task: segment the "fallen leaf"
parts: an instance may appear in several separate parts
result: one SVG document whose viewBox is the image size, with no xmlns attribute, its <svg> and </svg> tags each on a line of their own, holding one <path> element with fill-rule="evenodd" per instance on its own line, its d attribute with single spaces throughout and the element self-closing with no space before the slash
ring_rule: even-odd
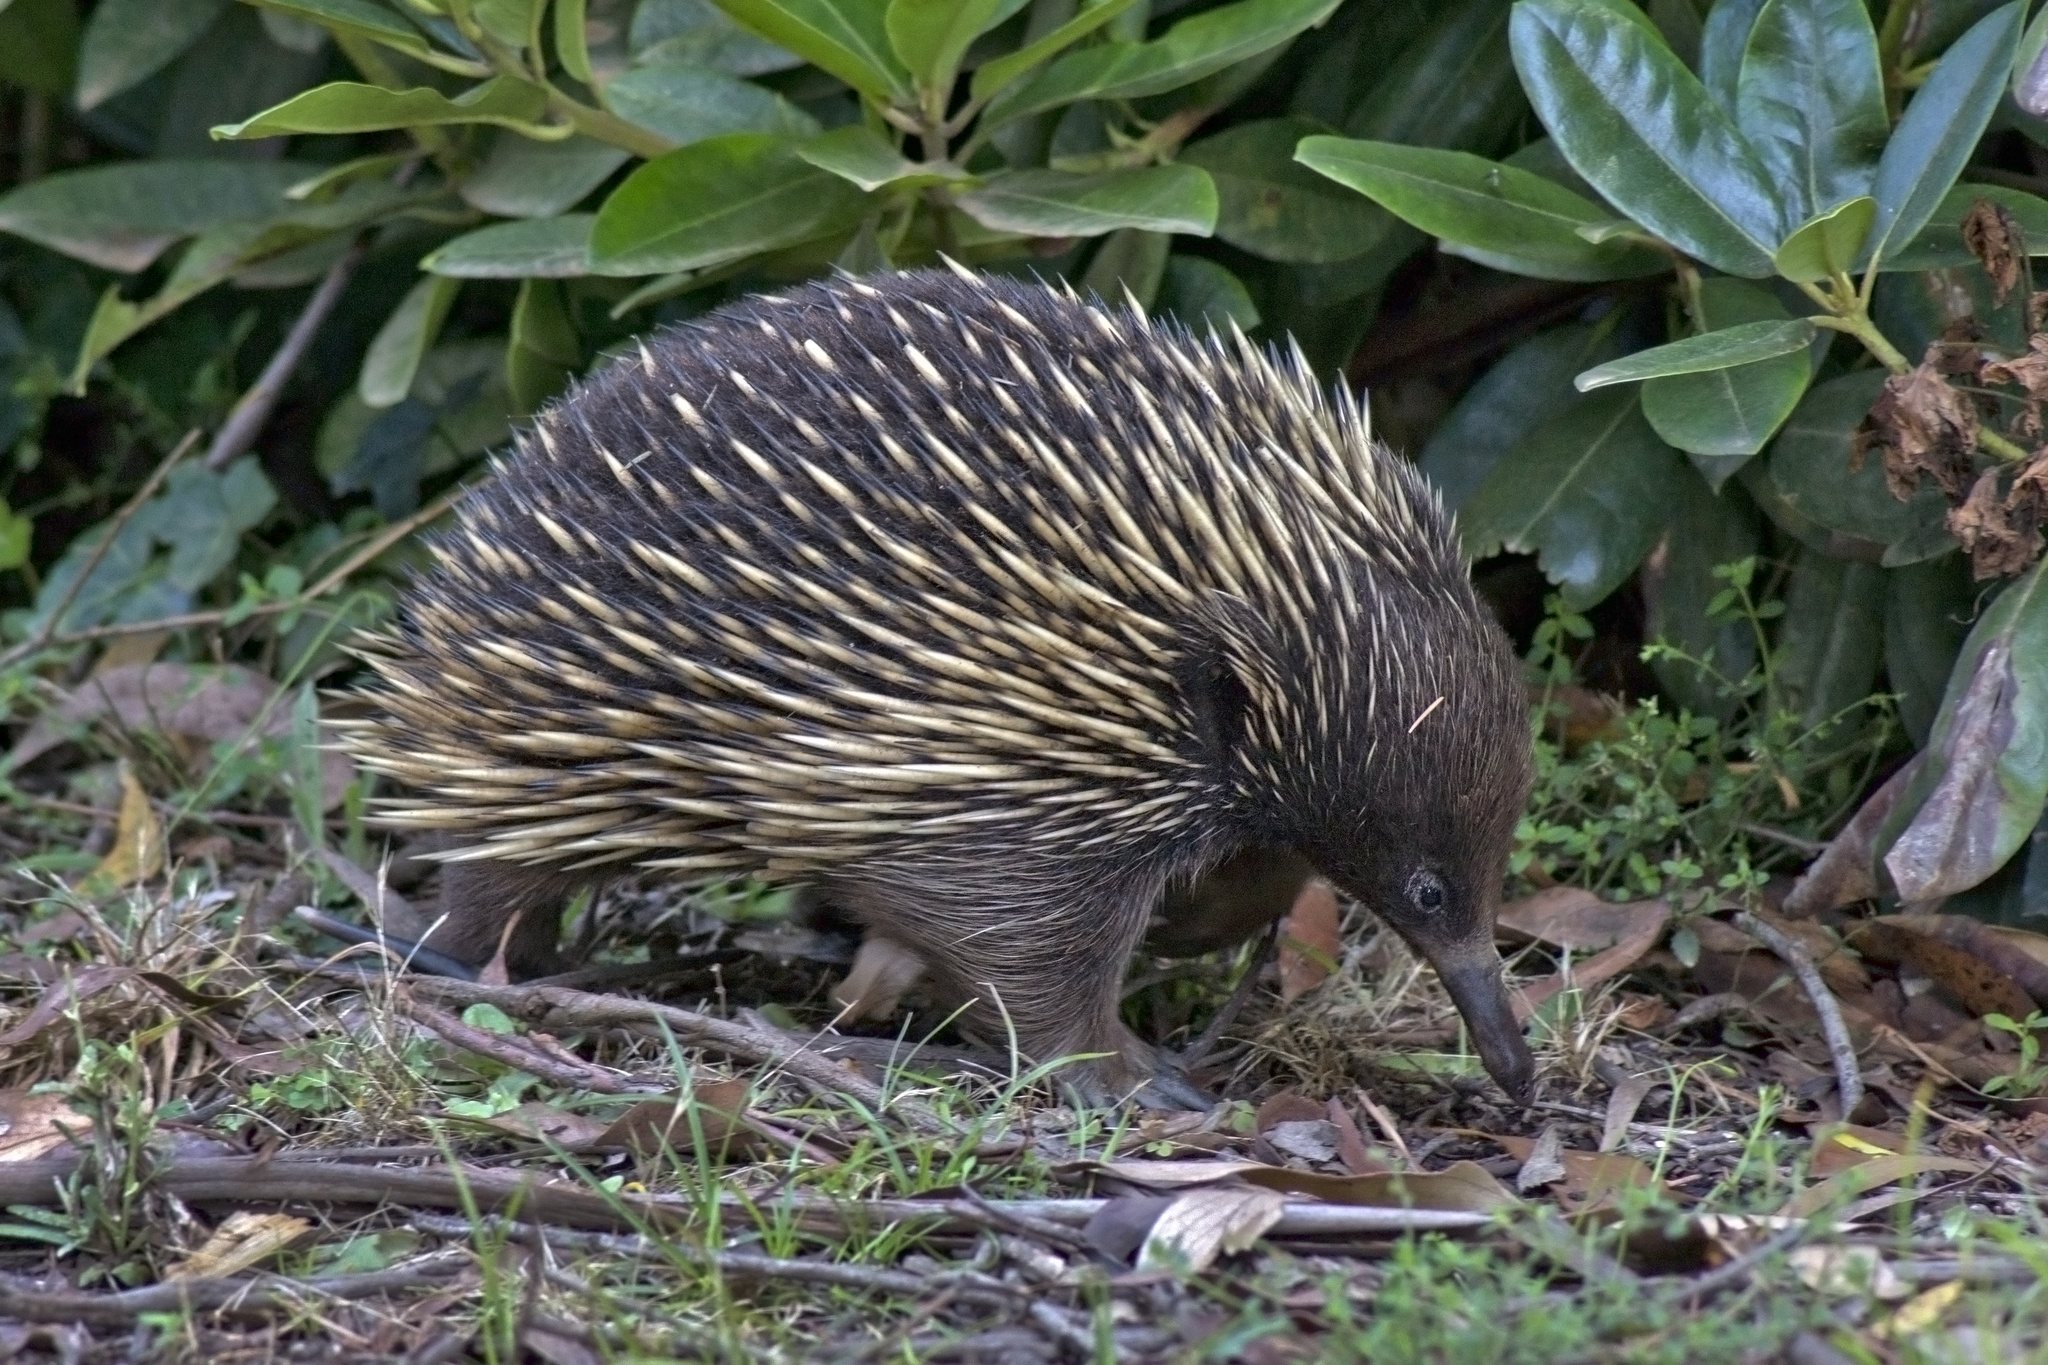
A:
<svg viewBox="0 0 2048 1365">
<path fill-rule="evenodd" d="M 1604 1153 L 1616 1150 L 1622 1144 L 1643 1100 L 1663 1079 L 1658 1076 L 1644 1074 L 1626 1076 L 1612 1090 L 1605 1113 L 1599 1150 Z"/>
<path fill-rule="evenodd" d="M 1336 1159 L 1340 1137 L 1338 1127 L 1326 1119 L 1295 1120 L 1277 1124 L 1263 1136 L 1276 1151 L 1317 1165 Z"/>
<path fill-rule="evenodd" d="M 1282 926 L 1278 957 L 1282 1002 L 1291 1002 L 1323 982 L 1337 969 L 1341 947 L 1339 907 L 1333 885 L 1320 877 L 1311 879 L 1302 886 Z"/>
<path fill-rule="evenodd" d="M 1929 978 L 1978 1018 L 1995 1013 L 2021 1020 L 2034 1010 L 2034 997 L 2009 976 L 1961 948 L 1888 919 L 1859 924 L 1848 938 L 1849 943 L 1868 960 L 1886 964 L 1903 964 Z"/>
<path fill-rule="evenodd" d="M 19 1089 L 0 1090 L 0 1165 L 37 1160 L 71 1143 L 73 1135 L 82 1138 L 91 1132 L 92 1120 L 86 1115 L 73 1111 L 62 1096 L 51 1093 L 34 1093 Z"/>
<path fill-rule="evenodd" d="M 1246 1250 L 1280 1219 L 1287 1200 L 1281 1192 L 1259 1188 L 1213 1187 L 1189 1190 L 1179 1194 L 1155 1220 L 1140 1251 L 1137 1264 L 1139 1270 L 1181 1267 L 1196 1274 L 1209 1268 L 1221 1253 Z"/>
<path fill-rule="evenodd" d="M 1787 1255 L 1788 1262 L 1807 1287 L 1821 1293 L 1837 1296 L 1868 1294 L 1880 1300 L 1897 1300 L 1911 1293 L 1910 1288 L 1872 1246 L 1807 1246 L 1796 1248 Z"/>
<path fill-rule="evenodd" d="M 1973 888 L 2001 866 L 2010 848 L 2001 849 L 2001 825 L 2008 823 L 2009 800 L 1999 767 L 2019 722 L 2015 710 L 2020 694 L 2010 658 L 2011 641 L 1996 633 L 1986 644 L 1966 685 L 1959 692 L 1953 682 L 1935 738 L 1941 752 L 1930 745 L 1928 762 L 1943 764 L 1938 780 L 1883 858 L 1902 902 L 1930 901 Z"/>
<path fill-rule="evenodd" d="M 1910 1298 L 1889 1317 L 1872 1326 L 1871 1333 L 1880 1339 L 1894 1339 L 1920 1334 L 1936 1326 L 1949 1307 L 1957 1301 L 1965 1288 L 1962 1280 L 1951 1280 L 1926 1290 Z"/>
<path fill-rule="evenodd" d="M 161 871 L 165 862 L 165 836 L 147 795 L 125 762 L 119 767 L 123 795 L 112 845 L 103 860 L 78 883 L 79 894 L 90 897 L 102 896 L 145 881 Z"/>
<path fill-rule="evenodd" d="M 1333 1096 L 1328 1102 L 1327 1110 L 1330 1120 L 1338 1135 L 1337 1158 L 1350 1175 L 1376 1174 L 1390 1169 L 1387 1164 L 1373 1158 L 1361 1132 L 1349 1109 Z"/>
<path fill-rule="evenodd" d="M 1577 1213 L 1603 1206 L 1622 1188 L 1650 1188 L 1658 1183 L 1652 1171 L 1640 1161 L 1624 1154 L 1585 1152 L 1560 1148 L 1555 1154 L 1564 1169 L 1560 1187 L 1553 1192 L 1568 1213 Z M 1538 1139 L 1486 1133 L 1480 1135 L 1495 1143 L 1526 1165 L 1535 1154 Z"/>
<path fill-rule="evenodd" d="M 1254 1116 L 1254 1131 L 1263 1134 L 1279 1123 L 1319 1119 L 1326 1116 L 1326 1105 L 1310 1099 L 1293 1090 L 1282 1090 L 1270 1096 L 1261 1103 Z"/>
<path fill-rule="evenodd" d="M 1523 986 L 1511 996 L 1511 1006 L 1518 1022 L 1526 1022 L 1546 1001 L 1568 988 L 1587 989 L 1629 969 L 1656 945 L 1670 917 L 1670 909 L 1661 900 L 1631 903 L 1631 923 L 1625 935 L 1610 947 L 1558 973 Z"/>
<path fill-rule="evenodd" d="M 1670 913 L 1661 901 L 1610 902 L 1580 887 L 1552 887 L 1503 906 L 1496 923 L 1514 935 L 1575 951 L 1598 951 L 1635 936 L 1651 920 L 1661 925 Z"/>
<path fill-rule="evenodd" d="M 1917 774 L 1924 759 L 1918 753 L 1866 799 L 1856 813 L 1793 885 L 1782 904 L 1787 916 L 1810 917 L 1856 902 L 1876 898 L 1882 892 L 1873 873 L 1875 840 L 1897 800 Z"/>
<path fill-rule="evenodd" d="M 310 1221 L 283 1214 L 240 1211 L 231 1214 L 217 1227 L 200 1249 L 167 1268 L 162 1277 L 167 1281 L 231 1277 L 246 1271 L 286 1249 L 312 1231 Z"/>
<path fill-rule="evenodd" d="M 1567 1175 L 1562 1156 L 1562 1133 L 1557 1124 L 1553 1123 L 1545 1126 L 1530 1146 L 1515 1177 L 1515 1189 L 1522 1194 L 1563 1181 Z"/>
<path fill-rule="evenodd" d="M 1871 1159 L 1836 1173 L 1793 1196 L 1779 1212 L 1787 1218 L 1806 1218 L 1838 1203 L 1845 1203 L 1879 1186 L 1928 1172 L 1946 1172 L 1964 1174 L 1981 1174 L 1985 1168 L 1984 1163 L 1928 1154 L 1902 1154 Z"/>
<path fill-rule="evenodd" d="M 1364 1207 L 1401 1207 L 1456 1212 L 1486 1213 L 1521 1202 L 1484 1168 L 1470 1161 L 1459 1162 L 1439 1172 L 1392 1172 L 1381 1174 L 1343 1176 L 1235 1161 L 1156 1161 L 1134 1159 L 1100 1163 L 1086 1163 L 1071 1169 L 1100 1172 L 1134 1184 L 1171 1189 L 1232 1179 L 1280 1192 L 1306 1195 L 1330 1203 Z"/>
<path fill-rule="evenodd" d="M 747 1125 L 747 1109 L 752 1084 L 742 1079 L 697 1083 L 688 1099 L 674 1096 L 640 1102 L 615 1119 L 592 1144 L 592 1151 L 630 1151 L 644 1157 L 666 1150 L 694 1151 L 699 1132 L 706 1150 L 715 1153 L 731 1142 L 735 1156 L 751 1149 L 759 1140 Z"/>
<path fill-rule="evenodd" d="M 570 1152 L 584 1152 L 596 1149 L 612 1126 L 586 1115 L 572 1113 L 543 1102 L 528 1102 L 506 1112 L 478 1121 L 482 1126 L 510 1136 L 530 1141 L 546 1142 Z"/>
</svg>

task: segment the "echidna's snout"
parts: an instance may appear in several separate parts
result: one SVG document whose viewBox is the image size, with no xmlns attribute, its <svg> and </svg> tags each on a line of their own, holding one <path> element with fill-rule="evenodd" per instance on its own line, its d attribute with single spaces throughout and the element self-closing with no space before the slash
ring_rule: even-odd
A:
<svg viewBox="0 0 2048 1365">
<path fill-rule="evenodd" d="M 1536 1064 L 1513 1012 L 1503 979 L 1500 960 L 1491 942 L 1490 930 L 1485 940 L 1436 948 L 1420 944 L 1465 1022 L 1487 1072 L 1511 1099 L 1524 1104 L 1531 1098 Z"/>
</svg>

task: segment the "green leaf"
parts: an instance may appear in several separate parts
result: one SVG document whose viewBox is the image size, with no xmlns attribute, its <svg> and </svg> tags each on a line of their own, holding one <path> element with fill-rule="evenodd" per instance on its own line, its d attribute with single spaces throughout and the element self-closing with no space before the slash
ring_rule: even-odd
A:
<svg viewBox="0 0 2048 1365">
<path fill-rule="evenodd" d="M 1911 241 L 1941 203 L 1968 161 L 2003 92 L 2011 66 L 2025 6 L 2016 0 L 1984 16 L 1949 48 L 1907 106 L 1881 156 L 1872 193 L 1877 203 L 1877 215 L 1866 252 L 1866 262 L 1881 262 L 1890 251 Z"/>
<path fill-rule="evenodd" d="M 1976 610 L 1977 587 L 1970 580 L 1964 555 L 1953 554 L 1887 571 L 1884 636 L 1887 689 L 1897 695 L 1898 714 L 1909 739 L 1918 748 L 1926 745 L 1949 677 Z"/>
<path fill-rule="evenodd" d="M 418 57 L 426 57 L 432 50 L 424 36 L 390 10 L 369 0 L 248 0 L 253 4 L 276 13 L 318 24 L 343 37 L 360 38 Z"/>
<path fill-rule="evenodd" d="M 47 175 L 0 196 L 0 229 L 105 269 L 128 274 L 144 269 L 176 240 L 231 222 L 268 218 L 288 208 L 285 192 L 316 169 L 304 163 L 168 159 L 121 162 Z"/>
<path fill-rule="evenodd" d="M 469 8 L 479 27 L 487 34 L 516 53 L 526 47 L 540 6 L 547 0 L 470 0 Z"/>
<path fill-rule="evenodd" d="M 629 39 L 632 60 L 635 65 L 678 64 L 708 66 L 735 76 L 751 77 L 802 67 L 804 58 L 740 26 L 710 0 L 649 0 L 634 7 Z"/>
<path fill-rule="evenodd" d="M 215 139 L 239 140 L 293 133 L 359 133 L 414 126 L 485 123 L 518 127 L 534 125 L 547 111 L 547 94 L 540 87 L 505 77 L 494 77 L 451 99 L 424 85 L 394 92 L 379 86 L 349 82 L 334 82 L 306 91 L 240 123 L 219 125 L 210 130 Z"/>
<path fill-rule="evenodd" d="M 1310 168 L 1369 197 L 1404 221 L 1443 240 L 1446 250 L 1506 270 L 1543 278 L 1594 281 L 1657 274 L 1670 268 L 1669 256 L 1635 242 L 1591 243 L 1577 229 L 1606 222 L 1611 216 L 1601 207 L 1536 174 L 1465 153 L 1313 135 L 1302 140 L 1295 158 Z"/>
<path fill-rule="evenodd" d="M 230 0 L 102 0 L 88 21 L 79 50 L 75 98 L 80 109 L 89 109 L 146 79 L 182 54 L 222 14 Z"/>
<path fill-rule="evenodd" d="M 1727 584 L 1712 571 L 1757 554 L 1762 544 L 1759 513 L 1738 486 L 1717 494 L 1694 479 L 1678 499 L 1678 509 L 1657 550 L 1643 565 L 1640 578 L 1646 614 L 1645 638 L 1667 644 L 1705 665 L 1659 656 L 1648 662 L 1662 687 L 1684 708 L 1725 721 L 1732 719 L 1742 700 L 1722 687 L 1721 680 L 1740 681 L 1756 664 L 1756 640 L 1749 621 L 1718 618 L 1708 609 Z"/>
<path fill-rule="evenodd" d="M 1063 55 L 1030 81 L 1013 86 L 986 108 L 983 121 L 989 128 L 1014 118 L 1087 99 L 1129 99 L 1176 89 L 1285 43 L 1306 28 L 1324 21 L 1340 0 L 1239 0 L 1178 21 L 1166 34 L 1148 43 L 1112 42 Z"/>
<path fill-rule="evenodd" d="M 2008 585 L 1980 618 L 1959 653 L 1919 771 L 1899 798 L 1879 837 L 1884 863 L 1902 900 L 1921 901 L 1951 895 L 1981 883 L 2017 852 L 2037 825 L 2048 802 L 2048 560 Z"/>
<path fill-rule="evenodd" d="M 595 81 L 588 50 L 586 23 L 586 0 L 554 0 L 554 29 L 556 53 L 564 71 L 587 86 L 594 85 Z"/>
<path fill-rule="evenodd" d="M 1624 214 L 1724 274 L 1767 276 L 1784 221 L 1776 189 L 1747 141 L 1672 53 L 1633 23 L 1593 0 L 1519 0 L 1511 25 L 1511 42 L 1523 84 L 1548 131 L 1575 169 Z"/>
<path fill-rule="evenodd" d="M 1878 162 L 1890 132 L 1878 45 L 1863 0 L 1770 0 L 1757 16 L 1740 69 L 1735 119 L 1784 196 L 1788 219 L 1807 219 L 1847 200 L 1870 194 Z"/>
<path fill-rule="evenodd" d="M 1340 120 L 1345 135 L 1372 141 L 1472 151 L 1497 147 L 1528 110 L 1517 80 L 1508 41 L 1509 5 L 1500 0 L 1459 0 L 1440 7 L 1425 31 L 1403 47 L 1388 70 Z"/>
<path fill-rule="evenodd" d="M 1779 628 L 1779 642 L 1771 672 L 1773 705 L 1798 716 L 1802 729 L 1811 729 L 1858 706 L 1873 693 L 1883 652 L 1882 613 L 1885 571 L 1874 564 L 1845 560 L 1804 548 L 1794 562 L 1786 589 L 1786 609 Z"/>
<path fill-rule="evenodd" d="M 1168 259 L 1158 293 L 1157 308 L 1198 332 L 1212 328 L 1226 335 L 1232 323 L 1247 333 L 1260 324 L 1260 314 L 1243 282 L 1224 266 L 1205 258 L 1176 254 Z"/>
<path fill-rule="evenodd" d="M 488 213 L 513 218 L 547 218 L 570 210 L 628 160 L 628 152 L 588 137 L 574 137 L 558 141 L 537 141 L 503 129 L 495 134 L 488 156 L 456 188 L 465 202 Z"/>
<path fill-rule="evenodd" d="M 1170 165 L 1091 175 L 1045 170 L 1018 171 L 988 178 L 980 187 L 957 195 L 958 206 L 981 224 L 994 230 L 1046 237 L 1093 236 L 1128 227 L 1160 232 L 1208 236 L 1213 232 L 1218 210 L 1217 189 L 1206 172 L 1193 166 Z"/>
<path fill-rule="evenodd" d="M 562 285 L 555 280 L 529 279 L 522 283 L 513 310 L 507 354 L 507 381 L 517 415 L 529 415 L 563 390 L 583 362 L 582 345 L 569 313 Z"/>
<path fill-rule="evenodd" d="M 31 518 L 13 511 L 4 500 L 0 498 L 0 571 L 18 569 L 28 562 L 34 526 Z"/>
<path fill-rule="evenodd" d="M 967 173 L 948 163 L 930 164 L 908 160 L 887 138 L 862 124 L 850 124 L 813 137 L 796 149 L 804 160 L 870 192 L 890 183 L 911 187 L 968 179 Z"/>
<path fill-rule="evenodd" d="M 1569 383 L 1574 374 L 1614 354 L 1614 328 L 1578 323 L 1549 329 L 1516 346 L 1483 373 L 1440 424 L 1417 461 L 1453 510 L 1460 510 L 1489 473 L 1523 438 L 1579 401 Z"/>
<path fill-rule="evenodd" d="M 926 89 L 949 92 L 964 53 L 977 36 L 1017 6 L 1007 0 L 889 0 L 885 14 L 885 27 L 892 49 L 916 82 Z"/>
<path fill-rule="evenodd" d="M 594 274 L 588 249 L 596 214 L 578 213 L 549 218 L 495 223 L 450 240 L 420 261 L 421 269 L 450 278 L 569 278 Z"/>
<path fill-rule="evenodd" d="M 1653 378 L 1645 383 L 1641 396 L 1646 417 L 1665 441 L 1690 454 L 1717 493 L 1730 473 L 1763 448 L 1796 407 L 1812 375 L 1811 357 L 1802 350 L 1732 367 Z M 1717 278 L 1699 282 L 1700 326 L 1717 329 L 1702 335 L 1721 336 L 1738 326 L 1788 321 L 1787 311 L 1767 290 L 1736 280 Z"/>
<path fill-rule="evenodd" d="M 1774 254 L 1774 267 L 1779 275 L 1790 280 L 1808 282 L 1825 281 L 1852 269 L 1875 219 L 1875 201 L 1865 196 L 1846 201 L 1833 209 L 1809 219 L 1787 237 Z"/>
<path fill-rule="evenodd" d="M 1156 300 L 1173 240 L 1169 234 L 1125 227 L 1109 234 L 1094 253 L 1078 285 L 1083 293 L 1093 293 L 1111 307 L 1123 307 L 1127 292 L 1141 309 L 1150 310 Z"/>
<path fill-rule="evenodd" d="M 1955 544 L 1943 530 L 1948 503 L 1937 488 L 1923 487 L 1910 502 L 1899 502 L 1888 490 L 1881 459 L 1869 455 L 1852 467 L 1857 433 L 1882 389 L 1886 376 L 1880 369 L 1848 374 L 1814 387 L 1802 400 L 1772 446 L 1768 459 L 1769 482 L 1794 512 L 1826 530 L 1889 548 L 1886 558 L 1891 566 L 1933 557 Z"/>
<path fill-rule="evenodd" d="M 33 92 L 61 98 L 72 90 L 79 39 L 79 21 L 73 0 L 15 0 L 0 7 L 0 81 L 9 81 Z"/>
<path fill-rule="evenodd" d="M 1483 558 L 1500 548 L 1537 554 L 1539 565 L 1574 610 L 1592 606 L 1621 585 L 1656 544 L 1692 477 L 1681 456 L 1656 437 L 1630 392 L 1588 395 L 1526 437 L 1494 468 L 1462 510 L 1458 524 L 1472 557 Z"/>
<path fill-rule="evenodd" d="M 1206 169 L 1214 181 L 1219 205 L 1215 235 L 1232 245 L 1270 260 L 1316 263 L 1346 259 L 1367 250 L 1384 235 L 1384 217 L 1372 204 L 1293 160 L 1296 144 L 1320 128 L 1307 119 L 1283 118 L 1246 123 L 1186 147 L 1177 160 Z"/>
<path fill-rule="evenodd" d="M 460 287 L 459 279 L 427 274 L 412 287 L 373 337 L 358 374 L 357 395 L 371 408 L 389 408 L 406 397 L 422 359 L 431 348 Z"/>
<path fill-rule="evenodd" d="M 639 166 L 602 205 L 591 238 L 592 261 L 609 273 L 655 274 L 700 268 L 806 241 L 860 220 L 867 198 L 847 182 L 802 160 L 786 141 L 760 134 L 736 133 L 708 139 L 676 150 Z"/>
<path fill-rule="evenodd" d="M 723 134 L 749 132 L 803 139 L 819 132 L 816 119 L 766 88 L 707 67 L 666 64 L 636 67 L 612 79 L 605 87 L 605 100 L 615 114 L 680 146 Z"/>
<path fill-rule="evenodd" d="M 1883 270 L 1900 272 L 1938 270 L 1975 266 L 1978 260 L 1963 241 L 1961 224 L 1978 199 L 1989 200 L 2006 208 L 2021 228 L 2029 256 L 2048 256 L 2048 201 L 2009 187 L 1966 183 L 1956 186 L 1945 197 L 1919 233 L 1902 248 L 1888 254 L 1883 263 Z"/>
<path fill-rule="evenodd" d="M 886 29 L 886 0 L 715 0 L 718 6 L 747 29 L 795 53 L 864 94 L 884 102 L 911 103 L 913 98 L 906 72 L 895 56 Z"/>
<path fill-rule="evenodd" d="M 1739 73 L 1743 57 L 1757 18 L 1767 0 L 1715 0 L 1704 21 L 1698 68 L 1699 76 L 1711 99 L 1731 119 L 1736 116 Z"/>
<path fill-rule="evenodd" d="M 1637 352 L 1588 370 L 1575 377 L 1574 386 L 1583 392 L 1610 385 L 1670 375 L 1688 375 L 1716 371 L 1801 351 L 1813 341 L 1816 328 L 1804 319 L 1747 323 L 1723 328 Z"/>
<path fill-rule="evenodd" d="M 1065 49 L 1131 7 L 1135 0 L 1101 0 L 1092 6 L 1084 6 L 1078 14 L 1043 37 L 1014 52 L 985 63 L 976 69 L 971 85 L 972 99 L 986 101 L 1013 82 L 1049 60 Z"/>
</svg>

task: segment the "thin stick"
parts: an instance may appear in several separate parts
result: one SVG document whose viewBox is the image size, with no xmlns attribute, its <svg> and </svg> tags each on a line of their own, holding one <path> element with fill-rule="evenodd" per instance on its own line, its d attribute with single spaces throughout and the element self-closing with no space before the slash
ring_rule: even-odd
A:
<svg viewBox="0 0 2048 1365">
<path fill-rule="evenodd" d="M 367 238 L 359 236 L 330 267 L 257 380 L 239 399 L 217 433 L 204 459 L 207 469 L 220 470 L 246 451 L 254 442 L 274 410 L 286 386 L 324 323 L 337 305 L 367 251 Z"/>
<path fill-rule="evenodd" d="M 107 533 L 89 554 L 83 566 L 37 631 L 21 643 L 0 654 L 0 669 L 4 669 L 21 659 L 50 646 L 55 642 L 70 643 L 71 637 L 57 637 L 56 628 L 126 525 L 153 495 L 171 470 L 195 445 L 201 433 L 196 428 L 189 431 L 159 464 L 143 485 L 116 514 Z"/>
<path fill-rule="evenodd" d="M 1802 943 L 1749 912 L 1739 912 L 1732 918 L 1736 926 L 1759 940 L 1788 965 L 1816 1009 L 1835 1072 L 1845 1121 L 1865 1094 L 1854 1047 L 1837 1002 Z"/>
</svg>

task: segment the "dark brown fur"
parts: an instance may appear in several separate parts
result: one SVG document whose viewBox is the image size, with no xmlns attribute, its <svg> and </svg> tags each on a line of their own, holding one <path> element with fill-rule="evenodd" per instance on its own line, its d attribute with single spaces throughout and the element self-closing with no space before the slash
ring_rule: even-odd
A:
<svg viewBox="0 0 2048 1365">
<path fill-rule="evenodd" d="M 1197 1102 L 1117 1020 L 1117 982 L 1161 897 L 1250 849 L 1286 850 L 1380 912 L 1441 969 L 1498 1079 L 1519 1091 L 1531 1071 L 1501 988 L 1490 933 L 1508 846 L 1530 775 L 1519 665 L 1469 586 L 1447 518 L 1406 463 L 1370 447 L 1356 414 L 1321 397 L 1303 370 L 1020 284 L 925 274 L 809 287 L 721 311 L 602 371 L 544 416 L 493 486 L 470 500 L 393 632 L 369 646 L 384 713 L 349 733 L 362 759 L 413 790 L 385 811 L 388 824 L 446 831 L 479 862 L 450 864 L 451 919 L 436 944 L 471 961 L 488 957 L 515 912 L 510 965 L 530 973 L 553 964 L 553 913 L 571 885 L 627 862 L 796 880 L 926 960 L 946 987 L 1008 1017 L 1028 1055 L 1113 1054 L 1074 1073 L 1090 1096 Z"/>
</svg>

